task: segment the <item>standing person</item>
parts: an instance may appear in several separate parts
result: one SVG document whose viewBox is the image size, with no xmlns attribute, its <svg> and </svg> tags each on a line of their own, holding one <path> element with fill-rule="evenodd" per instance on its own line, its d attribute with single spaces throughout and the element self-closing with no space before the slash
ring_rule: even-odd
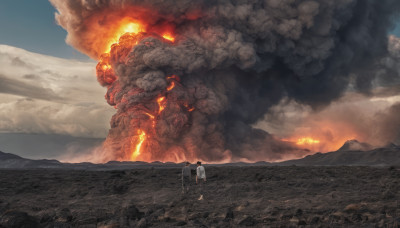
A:
<svg viewBox="0 0 400 228">
<path fill-rule="evenodd" d="M 186 163 L 182 170 L 182 192 L 183 194 L 188 193 L 191 179 L 191 173 L 190 164 L 191 163 L 187 162 Z"/>
<path fill-rule="evenodd" d="M 200 161 L 197 162 L 196 177 L 196 184 L 200 186 L 198 187 L 200 191 L 200 196 L 198 200 L 203 200 L 203 197 L 204 185 L 206 181 L 206 179 L 205 168 L 202 166 Z"/>
</svg>

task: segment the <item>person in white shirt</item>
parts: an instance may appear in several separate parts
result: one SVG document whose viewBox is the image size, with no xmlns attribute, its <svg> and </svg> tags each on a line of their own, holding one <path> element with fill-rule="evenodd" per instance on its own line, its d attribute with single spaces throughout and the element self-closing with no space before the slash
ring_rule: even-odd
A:
<svg viewBox="0 0 400 228">
<path fill-rule="evenodd" d="M 204 185 L 206 181 L 206 176 L 204 167 L 202 166 L 200 161 L 197 162 L 196 177 L 196 183 L 199 187 L 198 188 L 200 192 L 200 196 L 198 200 L 203 200 L 203 191 Z"/>
</svg>

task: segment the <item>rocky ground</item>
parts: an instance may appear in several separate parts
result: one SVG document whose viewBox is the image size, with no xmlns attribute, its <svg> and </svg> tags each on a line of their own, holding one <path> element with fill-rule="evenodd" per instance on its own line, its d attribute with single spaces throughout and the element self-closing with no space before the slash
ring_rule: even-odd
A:
<svg viewBox="0 0 400 228">
<path fill-rule="evenodd" d="M 243 227 L 247 226 L 264 227 L 400 227 L 400 206 L 398 202 L 400 195 L 400 170 L 394 167 L 388 168 L 352 167 L 209 167 L 205 166 L 208 178 L 204 201 L 197 201 L 198 195 L 193 189 L 187 196 L 181 195 L 180 169 L 172 168 L 156 169 L 152 168 L 117 171 L 26 170 L 0 170 L 0 227 L 179 227 Z"/>
</svg>

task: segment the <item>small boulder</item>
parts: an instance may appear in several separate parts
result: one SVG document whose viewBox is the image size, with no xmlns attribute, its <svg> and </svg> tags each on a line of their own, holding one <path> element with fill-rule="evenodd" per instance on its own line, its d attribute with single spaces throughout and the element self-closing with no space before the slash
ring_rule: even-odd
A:
<svg viewBox="0 0 400 228">
<path fill-rule="evenodd" d="M 15 211 L 8 211 L 4 213 L 0 219 L 0 227 L 21 228 L 34 228 L 39 227 L 39 225 L 36 219 L 25 212 Z"/>
<path fill-rule="evenodd" d="M 64 208 L 56 212 L 56 218 L 57 218 L 56 220 L 60 222 L 71 222 L 73 220 L 73 216 L 71 212 L 68 208 Z"/>
<path fill-rule="evenodd" d="M 390 200 L 396 198 L 396 195 L 394 194 L 395 193 L 389 190 L 386 190 L 383 194 L 383 199 L 388 200 Z"/>
<path fill-rule="evenodd" d="M 321 220 L 320 217 L 316 216 L 315 216 L 311 219 L 310 224 L 313 225 L 318 224 L 320 221 Z"/>
<path fill-rule="evenodd" d="M 128 206 L 128 207 L 124 209 L 124 215 L 129 219 L 134 220 L 138 220 L 142 218 L 144 214 L 145 213 L 140 212 L 136 207 L 135 205 L 132 205 Z"/>
<path fill-rule="evenodd" d="M 234 214 L 232 208 L 228 208 L 227 212 L 225 216 L 224 221 L 229 221 L 234 219 Z"/>
<path fill-rule="evenodd" d="M 177 226 L 183 226 L 187 225 L 187 222 L 183 221 L 180 221 L 175 224 Z"/>
<path fill-rule="evenodd" d="M 138 222 L 136 227 L 140 228 L 144 228 L 148 227 L 148 224 L 146 219 L 144 218 L 143 218 L 138 221 L 140 222 Z"/>
<path fill-rule="evenodd" d="M 359 210 L 361 209 L 359 208 L 361 208 L 359 204 L 350 204 L 348 205 L 344 208 L 345 213 L 346 212 L 349 213 L 353 213 Z"/>
<path fill-rule="evenodd" d="M 253 218 L 254 217 L 248 216 L 246 218 L 242 219 L 239 223 L 239 225 L 244 226 L 254 226 L 259 223 L 258 222 L 258 221 Z"/>
<path fill-rule="evenodd" d="M 299 217 L 303 215 L 303 213 L 302 209 L 297 209 L 295 214 L 298 218 Z"/>
<path fill-rule="evenodd" d="M 299 220 L 298 225 L 307 225 L 306 221 L 304 220 Z"/>
</svg>

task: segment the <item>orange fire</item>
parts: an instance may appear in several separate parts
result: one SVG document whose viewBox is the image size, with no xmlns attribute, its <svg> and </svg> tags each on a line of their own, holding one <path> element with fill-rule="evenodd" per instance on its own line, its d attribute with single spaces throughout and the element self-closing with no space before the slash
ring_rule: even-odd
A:
<svg viewBox="0 0 400 228">
<path fill-rule="evenodd" d="M 166 105 L 165 98 L 166 97 L 159 97 L 157 100 L 157 102 L 159 106 L 159 114 L 164 110 Z"/>
<path fill-rule="evenodd" d="M 153 115 L 149 113 L 145 113 L 146 115 L 150 117 L 150 119 L 154 119 L 155 118 L 154 115 Z"/>
<path fill-rule="evenodd" d="M 111 50 L 112 45 L 118 43 L 119 40 L 121 36 L 127 33 L 130 33 L 137 34 L 141 32 L 145 32 L 145 28 L 144 27 L 140 22 L 132 20 L 133 19 L 126 19 L 122 21 L 120 26 L 108 42 L 106 53 L 109 53 Z"/>
<path fill-rule="evenodd" d="M 103 70 L 105 71 L 111 69 L 111 65 L 108 64 L 104 64 L 102 67 Z"/>
<path fill-rule="evenodd" d="M 163 38 L 172 42 L 176 41 L 175 40 L 175 38 L 169 33 L 164 34 L 162 36 Z"/>
<path fill-rule="evenodd" d="M 195 111 L 194 110 L 195 108 L 194 107 L 190 107 L 188 104 L 184 104 L 184 105 L 189 112 Z"/>
<path fill-rule="evenodd" d="M 310 145 L 315 144 L 319 144 L 320 142 L 320 140 L 314 139 L 310 137 L 305 137 L 301 138 L 297 139 L 297 140 L 296 144 L 299 145 L 303 145 L 307 144 Z"/>
<path fill-rule="evenodd" d="M 146 133 L 143 131 L 139 129 L 138 132 L 138 136 L 133 136 L 131 140 L 131 152 L 132 150 L 131 156 L 131 160 L 134 161 L 135 161 L 137 157 L 141 154 L 141 149 L 142 145 L 146 138 Z"/>
<path fill-rule="evenodd" d="M 167 91 L 168 91 L 172 90 L 175 86 L 175 82 L 173 80 L 170 85 L 167 87 Z"/>
<path fill-rule="evenodd" d="M 168 76 L 167 79 L 169 80 L 173 79 L 177 81 L 178 82 L 180 82 L 180 78 L 176 75 L 170 75 L 172 76 Z"/>
</svg>

